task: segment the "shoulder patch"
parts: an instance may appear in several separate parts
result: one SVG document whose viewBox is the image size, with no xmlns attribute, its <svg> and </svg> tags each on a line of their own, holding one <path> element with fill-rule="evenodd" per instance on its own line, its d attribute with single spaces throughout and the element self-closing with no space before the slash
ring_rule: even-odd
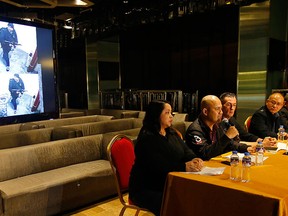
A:
<svg viewBox="0 0 288 216">
<path fill-rule="evenodd" d="M 194 137 L 196 144 L 201 144 L 202 142 L 202 140 L 199 136 L 195 135 L 194 136 Z"/>
</svg>

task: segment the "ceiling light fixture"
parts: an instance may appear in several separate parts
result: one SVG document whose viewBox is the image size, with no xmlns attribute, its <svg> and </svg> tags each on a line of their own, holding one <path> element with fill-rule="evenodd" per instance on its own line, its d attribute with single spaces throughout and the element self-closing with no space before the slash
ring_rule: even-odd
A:
<svg viewBox="0 0 288 216">
<path fill-rule="evenodd" d="M 85 6 L 88 4 L 86 2 L 79 0 L 77 0 L 75 1 L 76 5 L 81 6 Z"/>
</svg>

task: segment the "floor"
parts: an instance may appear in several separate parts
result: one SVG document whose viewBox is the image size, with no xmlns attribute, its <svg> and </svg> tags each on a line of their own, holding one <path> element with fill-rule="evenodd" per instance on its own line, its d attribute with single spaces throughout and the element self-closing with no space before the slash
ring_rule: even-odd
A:
<svg viewBox="0 0 288 216">
<path fill-rule="evenodd" d="M 122 208 L 122 204 L 120 202 L 118 198 L 112 198 L 112 199 L 90 206 L 84 209 L 79 210 L 76 212 L 66 215 L 67 216 L 96 216 L 94 215 L 101 216 L 119 216 L 119 214 Z M 136 211 L 132 209 L 127 209 L 124 214 L 124 216 L 134 216 L 134 215 Z M 155 216 L 151 213 L 150 213 L 142 211 L 142 212 L 139 213 L 139 216 Z M 127 200 L 127 195 L 125 197 Z"/>
</svg>

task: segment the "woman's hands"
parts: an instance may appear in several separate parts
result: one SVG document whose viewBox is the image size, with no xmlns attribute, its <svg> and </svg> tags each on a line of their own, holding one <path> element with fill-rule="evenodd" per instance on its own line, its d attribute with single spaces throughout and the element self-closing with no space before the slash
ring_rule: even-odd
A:
<svg viewBox="0 0 288 216">
<path fill-rule="evenodd" d="M 201 171 L 204 165 L 204 163 L 202 159 L 198 158 L 195 158 L 190 161 L 186 162 L 186 172 L 196 172 Z"/>
</svg>

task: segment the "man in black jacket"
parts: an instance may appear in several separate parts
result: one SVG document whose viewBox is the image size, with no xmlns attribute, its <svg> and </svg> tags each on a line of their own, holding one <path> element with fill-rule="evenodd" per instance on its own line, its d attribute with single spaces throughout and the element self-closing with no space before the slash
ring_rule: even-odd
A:
<svg viewBox="0 0 288 216">
<path fill-rule="evenodd" d="M 271 137 L 265 137 L 265 139 L 264 140 L 253 134 L 248 132 L 239 124 L 234 116 L 237 106 L 237 99 L 235 94 L 230 92 L 225 92 L 221 94 L 219 98 L 220 98 L 222 105 L 222 111 L 223 111 L 221 127 L 225 130 L 226 127 L 230 125 L 235 125 L 235 126 L 239 133 L 239 137 L 238 138 L 242 141 L 250 142 L 254 142 L 263 141 L 263 145 L 266 147 L 268 146 L 272 146 L 276 145 L 276 139 Z"/>
<path fill-rule="evenodd" d="M 239 133 L 235 126 L 229 126 L 225 131 L 221 128 L 219 124 L 222 119 L 222 105 L 220 100 L 217 96 L 213 95 L 208 95 L 203 97 L 201 101 L 201 112 L 198 118 L 191 124 L 187 130 L 185 135 L 185 139 L 187 144 L 194 152 L 199 157 L 205 160 L 209 160 L 211 158 L 233 150 L 237 150 L 237 151 L 242 153 L 247 151 L 254 152 L 255 150 L 255 146 L 251 147 L 244 144 L 240 144 L 239 141 L 235 141 L 234 138 L 238 136 Z"/>
<path fill-rule="evenodd" d="M 22 95 L 25 90 L 24 82 L 23 81 L 20 77 L 19 74 L 14 74 L 14 77 L 9 80 L 9 90 L 11 94 L 12 99 L 11 102 L 13 106 L 14 112 L 15 115 L 17 111 L 17 98 L 21 95 Z"/>
<path fill-rule="evenodd" d="M 279 130 L 280 125 L 283 125 L 287 133 L 288 127 L 284 118 L 280 115 L 279 111 L 280 111 L 284 104 L 284 98 L 282 94 L 280 93 L 272 93 L 268 98 L 266 101 L 265 106 L 263 106 L 254 113 L 252 117 L 249 129 L 249 132 L 254 134 L 260 137 L 261 138 L 268 136 L 272 137 L 277 138 L 278 128 Z M 284 135 L 287 136 L 287 134 Z"/>
<path fill-rule="evenodd" d="M 13 49 L 11 48 L 15 48 L 18 43 L 17 33 L 16 32 L 14 28 L 14 24 L 12 23 L 8 23 L 7 28 L 1 28 L 0 33 L 0 40 L 1 46 L 3 50 L 3 58 L 6 64 L 6 71 L 9 71 L 10 69 L 10 65 L 9 52 Z"/>
<path fill-rule="evenodd" d="M 283 119 L 284 117 L 285 124 L 288 125 L 288 94 L 287 92 L 284 98 L 284 105 L 279 112 L 279 114 L 280 114 Z"/>
</svg>

